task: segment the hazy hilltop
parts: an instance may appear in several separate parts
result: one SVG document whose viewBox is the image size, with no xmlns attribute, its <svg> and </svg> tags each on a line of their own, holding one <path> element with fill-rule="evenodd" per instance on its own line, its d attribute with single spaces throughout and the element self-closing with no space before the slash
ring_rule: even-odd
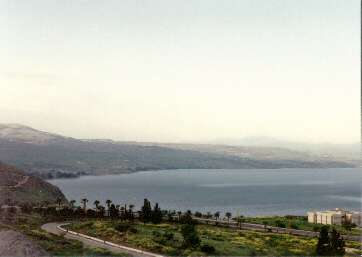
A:
<svg viewBox="0 0 362 257">
<path fill-rule="evenodd" d="M 215 169 L 274 168 L 302 168 L 353 167 L 357 164 L 341 159 L 337 159 L 279 147 L 210 145 L 204 144 L 174 144 L 131 142 L 118 142 L 106 139 L 83 140 L 66 137 L 36 130 L 22 125 L 0 125 L 0 159 L 5 162 L 19 166 L 29 173 L 37 174 L 47 178 L 66 176 L 70 177 L 85 174 L 109 174 L 149 170 L 172 169 L 206 169 L 211 168 Z"/>
<path fill-rule="evenodd" d="M 10 141 L 14 141 L 27 143 L 40 144 L 50 143 L 51 141 L 55 141 L 64 139 L 66 138 L 55 134 L 53 134 L 33 129 L 33 128 L 26 126 L 18 124 L 0 124 L 0 138 L 5 139 Z"/>
<path fill-rule="evenodd" d="M 22 204 L 26 203 L 33 204 L 38 204 L 42 202 L 56 203 L 59 197 L 63 202 L 67 201 L 65 197 L 61 191 L 56 187 L 47 182 L 43 181 L 42 179 L 25 174 L 24 172 L 12 166 L 7 165 L 3 163 L 0 163 L 0 206 L 3 204 Z"/>
<path fill-rule="evenodd" d="M 238 146 L 263 147 L 270 147 L 285 148 L 297 151 L 313 154 L 319 156 L 329 156 L 335 158 L 341 158 L 355 161 L 360 159 L 361 155 L 361 143 L 344 143 L 346 144 L 338 143 L 311 143 L 297 142 L 282 140 L 276 138 L 270 137 L 246 137 L 239 139 L 222 139 L 211 141 L 215 144 L 220 144 L 237 147 Z"/>
</svg>

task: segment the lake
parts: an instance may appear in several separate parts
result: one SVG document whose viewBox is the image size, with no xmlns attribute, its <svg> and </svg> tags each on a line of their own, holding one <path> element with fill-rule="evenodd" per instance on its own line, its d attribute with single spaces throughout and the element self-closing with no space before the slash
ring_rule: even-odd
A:
<svg viewBox="0 0 362 257">
<path fill-rule="evenodd" d="M 343 208 L 355 210 L 361 210 L 361 170 L 356 168 L 348 169 L 279 169 L 205 170 L 173 170 L 138 172 L 129 174 L 98 176 L 86 176 L 75 179 L 57 179 L 48 181 L 59 187 L 69 200 L 73 199 L 78 201 L 82 198 L 88 198 L 91 206 L 96 199 L 101 201 L 104 206 L 105 199 L 110 199 L 117 204 L 134 204 L 137 209 L 143 204 L 143 199 L 147 198 L 153 203 L 158 202 L 163 209 L 178 210 L 188 210 L 206 212 L 213 212 L 220 211 L 224 213 L 229 211 L 236 215 L 305 215 L 308 210 L 321 210 L 335 208 Z"/>
</svg>

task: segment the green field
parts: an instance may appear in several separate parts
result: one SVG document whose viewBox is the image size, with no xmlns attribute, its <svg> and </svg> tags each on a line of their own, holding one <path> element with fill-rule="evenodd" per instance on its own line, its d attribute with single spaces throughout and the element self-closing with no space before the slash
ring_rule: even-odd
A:
<svg viewBox="0 0 362 257">
<path fill-rule="evenodd" d="M 201 250 L 201 246 L 206 244 L 215 248 L 211 255 L 245 256 L 266 255 L 284 256 L 301 255 L 315 255 L 314 251 L 317 240 L 314 238 L 305 238 L 282 234 L 278 234 L 248 231 L 244 231 L 206 225 L 196 225 L 201 241 L 200 247 L 184 249 L 179 225 L 171 224 L 158 224 L 160 225 L 138 223 L 132 224 L 128 227 L 129 224 L 121 226 L 127 228 L 122 232 L 114 228 L 121 222 L 103 221 L 86 221 L 88 222 L 75 223 L 69 226 L 69 229 L 106 240 L 113 242 L 131 246 L 154 252 L 170 255 L 206 255 Z"/>
</svg>

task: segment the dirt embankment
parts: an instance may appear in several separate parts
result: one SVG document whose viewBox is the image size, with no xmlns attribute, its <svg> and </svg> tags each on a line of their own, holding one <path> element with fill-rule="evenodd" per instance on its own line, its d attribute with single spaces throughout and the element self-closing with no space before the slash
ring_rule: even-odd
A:
<svg viewBox="0 0 362 257">
<path fill-rule="evenodd" d="M 47 252 L 35 243 L 22 234 L 18 232 L 10 230 L 6 230 L 4 231 L 0 231 L 0 256 L 17 256 L 30 257 L 34 257 L 51 256 Z"/>
</svg>

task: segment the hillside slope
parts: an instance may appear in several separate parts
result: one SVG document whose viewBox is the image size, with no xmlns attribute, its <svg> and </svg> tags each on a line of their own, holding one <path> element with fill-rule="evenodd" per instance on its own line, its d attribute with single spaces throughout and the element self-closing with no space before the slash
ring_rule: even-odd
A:
<svg viewBox="0 0 362 257">
<path fill-rule="evenodd" d="M 42 202 L 56 203 L 58 198 L 62 199 L 63 203 L 67 201 L 65 197 L 61 191 L 57 187 L 50 184 L 51 183 L 46 182 L 39 178 L 27 175 L 20 170 L 14 167 L 1 163 L 0 164 L 0 206 L 4 204 L 22 204 L 27 203 L 34 204 L 38 204 Z"/>
<path fill-rule="evenodd" d="M 32 241 L 22 234 L 18 232 L 10 230 L 6 230 L 4 231 L 0 231 L 0 256 L 17 256 L 28 257 L 51 256 L 47 252 L 34 242 Z"/>
<path fill-rule="evenodd" d="M 237 147 L 210 145 L 192 145 L 123 142 L 117 142 L 110 140 L 82 140 L 55 135 L 39 131 L 27 127 L 21 128 L 20 124 L 14 128 L 3 125 L 0 129 L 0 160 L 20 167 L 30 174 L 36 174 L 46 178 L 86 174 L 112 174 L 148 170 L 173 169 L 222 169 L 240 169 L 257 168 L 261 169 L 284 168 L 320 168 L 343 167 L 353 167 L 354 164 L 329 158 L 321 158 L 301 152 L 287 149 L 266 147 Z"/>
</svg>

